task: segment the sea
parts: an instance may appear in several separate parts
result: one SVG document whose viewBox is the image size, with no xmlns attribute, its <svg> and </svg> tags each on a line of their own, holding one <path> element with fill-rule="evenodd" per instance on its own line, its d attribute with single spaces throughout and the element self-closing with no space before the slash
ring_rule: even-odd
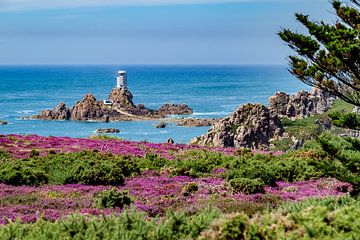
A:
<svg viewBox="0 0 360 240">
<path fill-rule="evenodd" d="M 198 65 L 194 66 L 166 65 L 60 65 L 49 65 L 37 66 L 0 66 L 0 120 L 7 121 L 8 125 L 0 125 L 0 134 L 35 134 L 45 136 L 65 136 L 86 138 L 95 134 L 97 128 L 117 128 L 121 132 L 111 135 L 128 140 L 156 142 L 166 142 L 169 137 L 173 138 L 176 143 L 187 143 L 193 138 L 206 133 L 210 127 L 180 127 L 170 123 L 165 129 L 154 128 L 157 121 L 140 121 L 103 123 L 93 122 L 59 121 L 26 120 L 26 117 L 37 114 L 44 109 L 51 109 L 60 102 L 64 102 L 67 106 L 72 106 L 88 93 L 93 93 L 98 100 L 107 99 L 109 93 L 116 84 L 116 74 L 118 70 L 126 70 L 128 74 L 128 86 L 134 97 L 133 100 L 135 104 L 143 104 L 149 108 L 155 109 L 166 103 L 186 103 L 195 111 L 192 115 L 184 117 L 209 118 L 219 118 L 227 116 L 242 104 L 249 103 L 255 103 L 268 104 L 268 98 L 278 91 L 283 91 L 291 94 L 309 88 L 291 75 L 285 66 L 238 65 L 234 66 L 226 65 Z"/>
</svg>

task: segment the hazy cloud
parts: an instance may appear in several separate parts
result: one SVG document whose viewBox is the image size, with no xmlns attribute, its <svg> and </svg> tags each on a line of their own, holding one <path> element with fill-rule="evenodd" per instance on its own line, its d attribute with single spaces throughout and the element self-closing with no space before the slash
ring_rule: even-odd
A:
<svg viewBox="0 0 360 240">
<path fill-rule="evenodd" d="M 62 9 L 82 7 L 110 6 L 122 6 L 151 5 L 166 5 L 189 4 L 201 4 L 222 3 L 245 2 L 258 1 L 256 0 L 0 0 L 0 12 L 23 11 L 39 10 L 52 9 Z M 273 0 L 261 0 L 264 1 L 275 1 Z"/>
</svg>

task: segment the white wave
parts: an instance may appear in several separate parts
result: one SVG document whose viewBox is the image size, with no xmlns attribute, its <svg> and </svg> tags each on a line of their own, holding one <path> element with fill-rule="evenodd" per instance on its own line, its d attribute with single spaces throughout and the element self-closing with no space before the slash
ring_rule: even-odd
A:
<svg viewBox="0 0 360 240">
<path fill-rule="evenodd" d="M 15 111 L 20 114 L 26 114 L 33 113 L 36 111 L 32 110 L 22 110 L 18 111 Z"/>
</svg>

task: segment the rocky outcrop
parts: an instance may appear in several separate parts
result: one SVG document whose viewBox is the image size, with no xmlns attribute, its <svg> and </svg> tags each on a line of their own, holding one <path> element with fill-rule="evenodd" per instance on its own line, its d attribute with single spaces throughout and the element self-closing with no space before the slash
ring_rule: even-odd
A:
<svg viewBox="0 0 360 240">
<path fill-rule="evenodd" d="M 275 139 L 280 139 L 284 133 L 284 129 L 279 119 L 285 117 L 292 119 L 300 119 L 323 113 L 330 109 L 335 97 L 328 93 L 314 88 L 310 91 L 302 91 L 291 96 L 282 92 L 278 92 L 273 96 L 269 98 L 269 108 L 256 104 L 251 104 L 243 105 L 238 109 L 229 117 L 220 120 L 209 130 L 207 134 L 193 140 L 192 143 L 196 143 L 201 145 L 205 145 L 225 147 L 234 147 L 239 148 L 243 147 L 254 148 L 269 148 L 270 140 Z M 315 123 L 325 129 L 331 129 L 331 124 L 328 118 L 317 120 Z M 296 149 L 302 145 L 304 141 L 294 139 L 294 144 L 292 148 Z"/>
<path fill-rule="evenodd" d="M 157 124 L 154 126 L 157 128 L 166 128 L 167 124 L 165 122 L 161 122 Z"/>
<path fill-rule="evenodd" d="M 51 120 L 69 120 L 71 116 L 71 112 L 69 108 L 63 103 L 59 103 L 54 109 L 50 110 L 45 110 L 43 111 L 38 115 L 33 116 L 32 118 L 36 119 Z"/>
<path fill-rule="evenodd" d="M 97 128 L 96 133 L 119 133 L 120 131 L 119 129 L 111 128 L 108 128 L 104 129 L 98 129 Z"/>
<path fill-rule="evenodd" d="M 164 104 L 156 111 L 158 115 L 164 116 L 171 115 L 189 115 L 193 113 L 193 109 L 191 109 L 188 105 L 184 104 Z"/>
<path fill-rule="evenodd" d="M 247 104 L 241 106 L 227 118 L 223 118 L 212 127 L 208 132 L 208 133 L 192 141 L 194 143 L 206 146 L 227 147 L 234 147 L 239 148 L 243 147 L 260 149 L 264 149 L 268 148 L 270 139 L 281 137 L 284 132 L 284 130 L 278 117 L 271 114 L 269 109 L 263 105 L 257 104 Z"/>
<path fill-rule="evenodd" d="M 323 113 L 330 109 L 331 106 L 335 99 L 335 97 L 329 93 L 315 88 L 310 91 L 301 91 L 291 96 L 287 94 L 282 92 L 278 92 L 273 96 L 269 97 L 269 108 L 272 114 L 281 117 L 287 117 L 293 119 L 300 119 Z"/>
<path fill-rule="evenodd" d="M 147 108 L 142 104 L 138 104 L 137 106 L 128 108 L 127 107 L 126 111 L 134 115 L 139 116 L 147 117 L 151 118 L 152 117 L 156 118 L 156 116 L 154 116 L 154 112 L 156 111 Z"/>
<path fill-rule="evenodd" d="M 108 99 L 113 102 L 112 106 L 118 108 L 122 109 L 126 108 L 125 109 L 136 107 L 135 106 L 132 100 L 133 99 L 133 95 L 132 94 L 129 90 L 125 90 L 121 88 L 114 88 L 110 93 Z"/>
<path fill-rule="evenodd" d="M 120 88 L 114 88 L 109 95 L 109 101 L 97 101 L 93 95 L 87 94 L 84 99 L 76 103 L 71 110 L 65 106 L 65 104 L 61 103 L 52 110 L 44 110 L 38 115 L 33 116 L 32 119 L 55 120 L 65 120 L 88 121 L 101 121 L 105 122 L 112 121 L 150 120 L 164 118 L 168 115 L 187 115 L 192 113 L 192 109 L 184 104 L 166 104 L 162 106 L 157 110 L 148 109 L 142 104 L 135 106 L 132 100 L 133 96 L 130 91 Z"/>
<path fill-rule="evenodd" d="M 83 121 L 91 120 L 108 122 L 110 118 L 117 117 L 121 114 L 117 111 L 107 106 L 101 101 L 97 101 L 95 97 L 91 94 L 87 94 L 84 98 L 84 99 L 76 103 L 74 107 L 72 108 L 71 113 L 71 118 L 72 120 Z"/>
<path fill-rule="evenodd" d="M 185 118 L 181 119 L 175 119 L 172 121 L 176 122 L 177 126 L 195 127 L 200 127 L 211 126 L 216 123 L 219 119 L 211 119 L 189 118 Z"/>
</svg>

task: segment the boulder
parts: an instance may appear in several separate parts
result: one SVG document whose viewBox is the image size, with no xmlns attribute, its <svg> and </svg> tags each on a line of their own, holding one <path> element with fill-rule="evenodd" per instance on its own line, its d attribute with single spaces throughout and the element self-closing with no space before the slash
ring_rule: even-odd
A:
<svg viewBox="0 0 360 240">
<path fill-rule="evenodd" d="M 119 129 L 111 128 L 108 128 L 104 129 L 98 129 L 97 128 L 96 133 L 119 133 L 120 131 Z"/>
<path fill-rule="evenodd" d="M 243 148 L 241 147 L 260 149 L 265 149 L 269 147 L 269 141 L 272 139 L 281 137 L 284 132 L 284 128 L 282 127 L 280 119 L 276 115 L 274 116 L 271 114 L 269 109 L 263 105 L 257 104 L 247 104 L 241 106 L 228 117 L 222 119 L 216 123 L 214 125 L 208 132 L 208 133 L 192 141 L 194 143 L 205 146 L 230 147 Z"/>
<path fill-rule="evenodd" d="M 49 120 L 69 120 L 71 116 L 71 112 L 69 108 L 63 103 L 59 103 L 54 109 L 50 110 L 45 110 L 43 111 L 38 115 L 33 116 L 32 118 L 36 119 Z"/>
<path fill-rule="evenodd" d="M 161 122 L 157 124 L 154 126 L 157 128 L 166 128 L 167 124 L 165 122 Z"/>
</svg>

